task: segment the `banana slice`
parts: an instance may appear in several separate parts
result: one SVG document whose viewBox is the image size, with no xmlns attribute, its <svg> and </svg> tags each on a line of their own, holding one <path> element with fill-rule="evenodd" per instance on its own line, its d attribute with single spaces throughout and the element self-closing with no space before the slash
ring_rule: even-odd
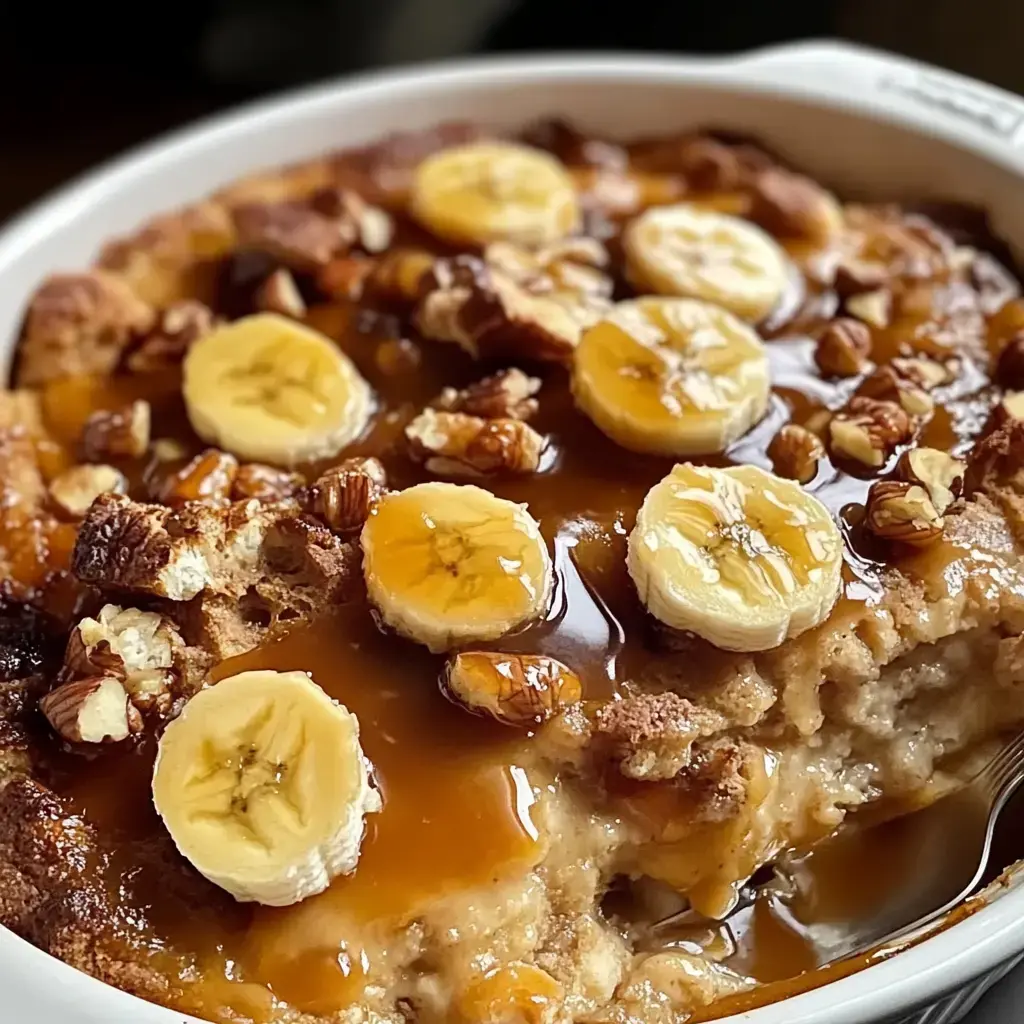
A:
<svg viewBox="0 0 1024 1024">
<path fill-rule="evenodd" d="M 785 252 L 769 235 L 754 225 L 739 218 L 684 203 L 652 208 L 630 222 L 622 236 L 629 276 L 641 288 L 665 295 L 686 296 L 713 302 L 748 320 L 759 321 L 776 307 L 789 284 L 789 264 Z"/>
<path fill-rule="evenodd" d="M 333 456 L 364 432 L 372 411 L 373 393 L 350 359 L 326 336 L 273 313 L 246 317 L 208 333 L 195 342 L 185 358 L 183 392 L 190 421 L 199 437 L 245 459 L 287 466 Z"/>
<path fill-rule="evenodd" d="M 200 873 L 241 901 L 284 907 L 323 891 L 334 877 L 355 869 L 364 829 L 363 814 L 380 810 L 380 794 L 370 785 L 368 765 L 360 747 L 358 721 L 345 707 L 332 701 L 304 672 L 248 671 L 229 677 L 193 697 L 161 737 L 153 778 L 153 800 L 178 849 Z"/>
<path fill-rule="evenodd" d="M 363 569 L 370 597 L 391 627 L 437 653 L 464 642 L 495 639 L 544 614 L 552 588 L 552 563 L 538 524 L 521 505 L 502 499 L 477 486 L 430 482 L 389 494 L 378 502 L 362 530 Z"/>
<path fill-rule="evenodd" d="M 613 441 L 630 450 L 671 455 L 707 454 L 723 450 L 764 416 L 770 396 L 769 364 L 764 344 L 752 328 L 722 308 L 698 300 L 649 297 L 617 304 L 611 314 L 584 333 L 574 355 L 572 389 L 577 404 Z"/>
<path fill-rule="evenodd" d="M 627 567 L 643 602 L 654 617 L 676 629 L 694 632 L 719 648 L 736 651 L 768 650 L 825 620 L 840 593 L 843 544 L 839 530 L 825 506 L 797 484 L 750 465 L 721 469 L 684 464 L 678 465 L 647 493 L 628 543 Z"/>
<path fill-rule="evenodd" d="M 575 231 L 580 223 L 580 211 L 572 178 L 564 166 L 548 153 L 525 146 L 499 142 L 481 142 L 443 150 L 424 160 L 417 169 L 411 195 L 411 214 L 437 236 L 458 244 L 485 244 L 501 240 L 536 246 L 554 242 Z"/>
</svg>

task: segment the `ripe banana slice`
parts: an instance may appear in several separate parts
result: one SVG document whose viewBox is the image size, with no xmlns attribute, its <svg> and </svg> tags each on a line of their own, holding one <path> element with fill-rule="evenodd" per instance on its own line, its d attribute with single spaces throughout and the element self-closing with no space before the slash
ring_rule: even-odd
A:
<svg viewBox="0 0 1024 1024">
<path fill-rule="evenodd" d="M 538 524 L 521 505 L 502 499 L 477 486 L 430 482 L 387 495 L 378 502 L 362 530 L 363 570 L 370 597 L 390 627 L 437 653 L 464 642 L 495 639 L 545 613 L 552 587 L 552 563 Z"/>
<path fill-rule="evenodd" d="M 363 433 L 373 409 L 373 391 L 348 357 L 327 337 L 276 314 L 257 314 L 213 330 L 196 341 L 185 358 L 183 391 L 189 418 L 197 435 L 242 458 L 287 466 L 333 456 Z"/>
<path fill-rule="evenodd" d="M 697 300 L 650 297 L 619 303 L 607 317 L 584 333 L 574 355 L 572 389 L 577 404 L 615 443 L 634 451 L 674 455 L 708 454 L 721 451 L 764 416 L 770 396 L 769 366 L 764 344 L 752 328 L 722 308 Z"/>
<path fill-rule="evenodd" d="M 381 810 L 380 796 L 369 782 L 369 765 L 360 748 L 358 721 L 344 706 L 336 703 L 303 672 L 247 671 L 225 679 L 193 697 L 161 737 L 153 778 L 153 802 L 180 852 L 209 880 L 241 901 L 286 907 L 325 890 L 333 877 L 355 870 L 364 829 L 363 814 Z"/>
<path fill-rule="evenodd" d="M 676 629 L 694 632 L 719 648 L 736 651 L 768 650 L 825 620 L 840 593 L 843 546 L 840 533 L 824 504 L 797 485 L 751 465 L 720 469 L 682 463 L 647 493 L 629 540 L 627 566 L 642 601 L 657 619 Z"/>
<path fill-rule="evenodd" d="M 736 217 L 684 203 L 670 206 L 653 207 L 630 222 L 623 237 L 628 273 L 638 287 L 665 295 L 687 296 L 713 302 L 750 321 L 760 320 L 776 307 L 789 284 L 789 262 L 783 249 L 766 233 L 751 223 Z"/>
<path fill-rule="evenodd" d="M 440 151 L 423 161 L 417 168 L 411 194 L 411 214 L 437 236 L 458 244 L 486 244 L 500 240 L 536 246 L 554 242 L 575 231 L 580 223 L 580 212 L 573 181 L 565 167 L 550 154 L 523 145 L 501 142 L 479 142 Z"/>
</svg>

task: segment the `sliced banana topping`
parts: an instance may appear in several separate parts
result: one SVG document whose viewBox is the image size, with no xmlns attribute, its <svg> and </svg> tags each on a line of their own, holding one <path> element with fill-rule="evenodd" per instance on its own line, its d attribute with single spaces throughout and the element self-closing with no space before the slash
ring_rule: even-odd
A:
<svg viewBox="0 0 1024 1024">
<path fill-rule="evenodd" d="M 769 366 L 764 344 L 752 328 L 719 306 L 695 300 L 650 297 L 619 303 L 610 315 L 584 333 L 574 355 L 572 389 L 577 405 L 614 441 L 630 450 L 671 455 L 696 455 L 721 451 L 763 417 L 770 397 Z"/>
<path fill-rule="evenodd" d="M 628 569 L 643 602 L 654 617 L 676 629 L 692 631 L 722 649 L 738 651 L 768 650 L 825 620 L 841 589 L 842 538 L 826 507 L 797 484 L 750 465 L 719 469 L 687 464 L 678 465 L 647 493 L 628 543 Z"/>
<path fill-rule="evenodd" d="M 364 829 L 364 814 L 380 810 L 380 796 L 370 783 L 368 765 L 360 747 L 358 720 L 301 672 L 248 671 L 227 678 L 194 696 L 161 737 L 153 778 L 153 801 L 180 852 L 208 879 L 240 900 L 275 906 L 290 905 L 326 889 L 332 878 L 355 870 Z"/>
<path fill-rule="evenodd" d="M 652 208 L 629 223 L 623 237 L 628 273 L 638 287 L 660 294 L 692 297 L 715 303 L 750 321 L 760 320 L 776 307 L 788 286 L 789 264 L 785 252 L 769 235 L 748 221 L 686 203 Z"/>
<path fill-rule="evenodd" d="M 190 349 L 185 359 L 183 391 L 189 419 L 197 435 L 244 459 L 291 466 L 301 462 L 334 456 L 365 430 L 373 408 L 373 393 L 350 359 L 329 339 L 317 332 L 273 313 L 249 316 L 205 334 Z"/>
<path fill-rule="evenodd" d="M 553 242 L 577 230 L 581 217 L 573 182 L 565 167 L 550 154 L 526 146 L 501 142 L 481 142 L 443 150 L 424 160 L 417 169 L 411 195 L 411 214 L 433 233 L 456 244 L 484 244 L 501 241 L 540 245 Z"/>
<path fill-rule="evenodd" d="M 476 486 L 434 482 L 422 484 L 384 496 L 376 505 L 362 531 L 363 569 L 369 595 L 389 625 L 405 636 L 426 645 L 431 651 L 443 651 L 463 642 L 495 639 L 545 613 L 552 586 L 552 563 L 539 527 L 524 506 L 502 499 Z"/>
</svg>

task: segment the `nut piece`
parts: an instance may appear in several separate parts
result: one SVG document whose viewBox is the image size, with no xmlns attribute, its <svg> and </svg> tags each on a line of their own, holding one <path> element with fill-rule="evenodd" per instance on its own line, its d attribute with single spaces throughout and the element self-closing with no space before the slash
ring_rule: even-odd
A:
<svg viewBox="0 0 1024 1024">
<path fill-rule="evenodd" d="M 836 377 L 850 377 L 861 373 L 868 364 L 871 347 L 871 336 L 869 328 L 862 322 L 849 318 L 839 318 L 828 324 L 819 339 L 815 352 L 815 362 L 825 376 Z"/>
<path fill-rule="evenodd" d="M 209 448 L 192 458 L 185 466 L 163 478 L 159 486 L 159 499 L 168 505 L 179 505 L 191 501 L 224 502 L 228 500 L 239 469 L 238 460 L 232 455 L 215 448 Z"/>
<path fill-rule="evenodd" d="M 151 406 L 146 400 L 136 400 L 130 405 L 115 411 L 98 411 L 90 415 L 84 426 L 80 442 L 84 460 L 91 462 L 100 462 L 120 458 L 141 458 L 149 446 L 151 425 Z"/>
<path fill-rule="evenodd" d="M 895 449 L 911 439 L 913 432 L 911 419 L 900 406 L 890 401 L 882 401 L 858 396 L 852 398 L 845 410 L 836 413 L 829 422 L 830 447 L 834 454 L 876 468 L 883 466 Z"/>
<path fill-rule="evenodd" d="M 300 272 L 313 272 L 329 263 L 332 258 L 350 247 L 356 239 L 356 227 L 349 218 L 327 216 L 306 204 L 289 200 L 269 203 L 245 203 L 234 208 L 233 216 L 238 235 L 240 249 L 264 253 L 279 261 L 287 267 Z"/>
<path fill-rule="evenodd" d="M 839 231 L 843 222 L 842 211 L 835 197 L 811 179 L 780 168 L 769 168 L 758 175 L 755 181 L 750 212 L 750 218 L 771 233 L 779 237 L 806 239 L 817 242 L 825 241 Z"/>
<path fill-rule="evenodd" d="M 154 315 L 152 307 L 138 297 L 120 276 L 100 270 L 85 273 L 56 275 L 46 280 L 31 300 L 20 345 L 17 378 L 17 386 L 35 386 L 63 377 L 112 372 L 132 340 L 150 330 Z"/>
<path fill-rule="evenodd" d="M 356 242 L 368 253 L 375 254 L 384 252 L 390 245 L 394 232 L 394 224 L 391 217 L 383 209 L 369 205 L 356 191 L 330 186 L 317 191 L 311 198 L 311 204 L 315 210 L 333 219 L 340 220 L 351 226 L 349 230 L 354 230 Z"/>
<path fill-rule="evenodd" d="M 142 728 L 141 715 L 129 702 L 128 694 L 119 678 L 111 676 L 94 676 L 62 684 L 40 699 L 40 709 L 54 730 L 65 740 L 71 743 L 97 743 L 121 741 Z"/>
<path fill-rule="evenodd" d="M 896 357 L 887 365 L 878 368 L 860 384 L 856 392 L 862 396 L 896 402 L 911 416 L 926 417 L 934 411 L 934 400 L 930 394 L 933 389 L 949 382 L 954 376 L 951 366 L 924 357 Z"/>
<path fill-rule="evenodd" d="M 262 311 L 278 313 L 296 319 L 301 319 L 307 311 L 306 304 L 290 271 L 285 268 L 280 268 L 269 275 L 257 290 L 255 297 L 256 308 Z"/>
<path fill-rule="evenodd" d="M 49 489 L 50 496 L 68 515 L 78 518 L 84 516 L 91 504 L 99 494 L 110 492 L 126 494 L 128 485 L 127 478 L 118 470 L 110 465 L 96 464 L 75 466 L 59 475 L 50 482 Z"/>
<path fill-rule="evenodd" d="M 946 452 L 936 449 L 923 447 L 910 449 L 901 456 L 897 464 L 897 472 L 903 481 L 923 487 L 939 515 L 943 515 L 953 503 L 963 492 L 966 465 Z"/>
<path fill-rule="evenodd" d="M 311 487 L 306 498 L 306 508 L 339 534 L 352 533 L 361 529 L 374 505 L 386 490 L 386 474 L 383 466 L 376 458 L 351 458 L 328 470 Z"/>
<path fill-rule="evenodd" d="M 846 311 L 866 323 L 879 329 L 887 327 L 891 319 L 891 310 L 892 302 L 891 295 L 886 289 L 878 289 L 873 291 L 856 294 L 847 298 L 844 304 Z"/>
<path fill-rule="evenodd" d="M 880 538 L 896 541 L 917 547 L 930 545 L 941 536 L 944 522 L 924 487 L 904 481 L 887 480 L 875 482 L 871 487 L 868 496 L 865 522 L 869 530 Z"/>
<path fill-rule="evenodd" d="M 547 656 L 493 652 L 466 652 L 457 655 L 446 664 L 440 683 L 445 693 L 474 713 L 488 715 L 506 724 L 518 726 L 539 724 L 582 698 L 582 687 L 579 677 L 563 663 Z"/>
<path fill-rule="evenodd" d="M 423 463 L 428 471 L 439 476 L 462 477 L 477 477 L 494 473 L 529 474 L 538 470 L 545 443 L 545 438 L 521 420 L 509 419 L 486 420 L 461 413 L 438 412 L 427 408 L 407 426 L 405 432 L 413 458 Z"/>
<path fill-rule="evenodd" d="M 125 364 L 130 371 L 140 373 L 161 372 L 180 364 L 191 345 L 200 337 L 210 331 L 219 321 L 211 309 L 202 303 L 194 300 L 184 300 L 173 304 L 160 313 L 154 327 L 126 357 Z"/>
<path fill-rule="evenodd" d="M 470 255 L 436 261 L 415 316 L 418 327 L 427 338 L 455 342 L 476 358 L 508 356 L 563 363 L 569 361 L 584 329 L 594 324 L 611 306 L 603 294 L 556 286 L 549 274 L 535 275 L 522 282 L 502 270 Z"/>
<path fill-rule="evenodd" d="M 999 354 L 996 364 L 994 377 L 1002 387 L 1016 391 L 1024 390 L 1024 331 L 1017 331 L 1008 341 Z"/>
<path fill-rule="evenodd" d="M 306 483 L 301 474 L 258 463 L 247 463 L 239 468 L 231 486 L 231 500 L 257 499 L 261 501 L 281 501 L 293 497 Z"/>
<path fill-rule="evenodd" d="M 458 412 L 487 419 L 511 418 L 526 421 L 537 412 L 538 403 L 535 397 L 541 386 L 540 379 L 528 376 L 519 369 L 511 368 L 484 378 L 460 391 L 447 387 L 442 393 L 437 403 L 438 407 L 450 412 Z"/>
<path fill-rule="evenodd" d="M 789 423 L 779 431 L 772 440 L 768 448 L 768 455 L 772 460 L 775 471 L 781 476 L 798 481 L 803 484 L 809 483 L 817 474 L 820 461 L 825 455 L 824 446 L 818 436 L 804 427 Z"/>
<path fill-rule="evenodd" d="M 835 268 L 833 285 L 840 297 L 847 299 L 860 293 L 877 291 L 888 282 L 889 274 L 884 264 L 855 258 L 848 258 L 841 261 Z"/>
</svg>

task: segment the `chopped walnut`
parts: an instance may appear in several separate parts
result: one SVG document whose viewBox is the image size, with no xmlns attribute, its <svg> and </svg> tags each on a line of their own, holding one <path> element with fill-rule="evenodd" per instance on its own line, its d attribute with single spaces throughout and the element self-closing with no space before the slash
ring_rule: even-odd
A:
<svg viewBox="0 0 1024 1024">
<path fill-rule="evenodd" d="M 860 321 L 847 318 L 839 318 L 829 323 L 819 338 L 815 352 L 815 362 L 824 375 L 832 377 L 849 377 L 859 375 L 868 365 L 872 342 L 869 328 Z"/>
<path fill-rule="evenodd" d="M 694 741 L 717 730 L 722 724 L 718 715 L 700 707 L 670 691 L 659 694 L 642 693 L 604 704 L 596 713 L 595 740 L 601 748 L 606 748 L 623 774 L 630 778 L 648 781 L 671 779 L 690 764 Z"/>
<path fill-rule="evenodd" d="M 427 408 L 407 426 L 405 432 L 413 457 L 424 464 L 428 472 L 441 476 L 458 477 L 477 477 L 495 473 L 528 474 L 538 470 L 545 443 L 544 437 L 520 420 L 510 419 L 487 420 L 461 413 L 438 412 Z"/>
<path fill-rule="evenodd" d="M 256 291 L 255 300 L 256 308 L 261 311 L 276 313 L 296 319 L 300 319 L 305 315 L 307 308 L 301 293 L 290 271 L 282 267 L 271 273 Z"/>
<path fill-rule="evenodd" d="M 168 505 L 176 505 L 194 501 L 209 502 L 225 502 L 229 500 L 239 469 L 238 460 L 231 454 L 211 447 L 198 454 L 182 467 L 160 480 L 158 498 Z"/>
<path fill-rule="evenodd" d="M 347 217 L 326 215 L 305 203 L 287 200 L 278 202 L 241 204 L 232 210 L 241 249 L 263 253 L 279 261 L 287 267 L 300 272 L 312 272 L 328 264 L 332 258 L 349 248 L 356 239 L 357 230 L 353 221 Z"/>
<path fill-rule="evenodd" d="M 817 435 L 801 426 L 793 424 L 788 424 L 780 429 L 771 442 L 768 448 L 768 455 L 772 460 L 774 469 L 779 475 L 805 484 L 810 482 L 817 474 L 820 462 L 825 454 L 824 446 Z"/>
<path fill-rule="evenodd" d="M 904 481 L 886 480 L 875 482 L 870 489 L 867 500 L 865 522 L 869 530 L 882 539 L 898 541 L 913 546 L 927 546 L 942 535 L 943 521 L 941 514 L 933 503 L 926 487 Z"/>
<path fill-rule="evenodd" d="M 897 472 L 903 481 L 924 487 L 931 502 L 941 517 L 963 492 L 965 464 L 947 453 L 938 449 L 921 447 L 911 449 L 903 454 L 897 464 Z"/>
<path fill-rule="evenodd" d="M 467 652 L 458 654 L 448 662 L 442 676 L 442 689 L 455 700 L 473 712 L 488 715 L 504 723 L 518 726 L 539 724 L 582 698 L 582 687 L 579 677 L 563 663 L 547 656 L 494 652 Z"/>
<path fill-rule="evenodd" d="M 126 356 L 125 364 L 130 371 L 140 373 L 162 372 L 180 365 L 189 348 L 197 339 L 210 331 L 219 322 L 212 310 L 202 303 L 194 300 L 182 300 L 171 305 L 160 313 L 154 326 Z"/>
<path fill-rule="evenodd" d="M 95 617 L 83 618 L 71 633 L 65 655 L 62 677 L 66 679 L 104 675 L 118 678 L 122 683 L 134 707 L 144 714 L 154 713 L 165 715 L 171 710 L 178 672 L 178 664 L 183 652 L 183 642 L 177 627 L 160 613 L 106 604 Z"/>
<path fill-rule="evenodd" d="M 754 183 L 750 214 L 750 218 L 775 236 L 806 239 L 817 242 L 825 241 L 837 233 L 843 225 L 842 211 L 835 197 L 811 179 L 780 168 L 769 168 L 758 175 Z"/>
<path fill-rule="evenodd" d="M 20 345 L 16 375 L 18 386 L 36 386 L 63 377 L 93 374 L 103 375 L 112 372 L 133 340 L 147 332 L 153 324 L 154 312 L 151 306 L 137 297 L 120 276 L 101 270 L 93 270 L 85 273 L 56 275 L 46 280 L 31 300 Z"/>
<path fill-rule="evenodd" d="M 258 463 L 248 463 L 239 467 L 231 486 L 230 497 L 234 500 L 256 499 L 269 502 L 286 500 L 293 497 L 305 484 L 305 479 L 301 474 Z"/>
<path fill-rule="evenodd" d="M 151 426 L 151 409 L 148 401 L 136 400 L 130 405 L 115 411 L 100 410 L 89 416 L 83 428 L 80 444 L 83 456 L 88 462 L 100 462 L 121 458 L 141 458 L 149 446 Z"/>
<path fill-rule="evenodd" d="M 835 414 L 829 422 L 830 445 L 834 454 L 876 468 L 883 466 L 895 449 L 911 439 L 913 432 L 912 420 L 901 407 L 893 402 L 855 396 L 845 409 Z"/>
<path fill-rule="evenodd" d="M 328 470 L 310 488 L 305 502 L 307 509 L 338 534 L 349 534 L 361 529 L 374 505 L 385 491 L 387 480 L 383 465 L 376 458 L 351 458 Z"/>
<path fill-rule="evenodd" d="M 141 715 L 130 702 L 128 694 L 120 679 L 112 676 L 93 676 L 61 684 L 41 699 L 39 707 L 56 733 L 69 743 L 90 743 L 119 742 L 142 729 Z"/>
<path fill-rule="evenodd" d="M 1016 391 L 1024 390 L 1024 330 L 1015 333 L 1006 343 L 1000 352 L 996 364 L 994 377 L 1002 387 Z"/>
<path fill-rule="evenodd" d="M 879 329 L 887 327 L 891 320 L 892 296 L 886 289 L 878 289 L 874 291 L 856 294 L 846 299 L 844 305 L 846 311 L 863 322 Z"/>
<path fill-rule="evenodd" d="M 387 212 L 366 202 L 358 193 L 349 189 L 328 187 L 317 191 L 311 198 L 311 204 L 315 210 L 329 217 L 341 220 L 351 225 L 355 233 L 355 239 L 366 252 L 373 254 L 382 253 L 390 246 L 394 231 L 394 222 Z"/>
<path fill-rule="evenodd" d="M 437 403 L 438 407 L 450 412 L 458 412 L 487 419 L 509 418 L 527 421 L 537 412 L 538 403 L 535 397 L 541 386 L 540 379 L 529 376 L 518 369 L 511 368 L 482 379 L 459 391 L 453 388 L 445 388 Z"/>
<path fill-rule="evenodd" d="M 551 287 L 549 278 L 539 278 L 529 285 L 518 282 L 505 272 L 471 256 L 461 256 L 453 259 L 437 261 L 416 314 L 418 326 L 425 336 L 437 340 L 456 342 L 476 358 L 507 355 L 542 361 L 568 362 L 584 329 L 599 319 L 610 307 L 609 301 L 601 295 Z"/>
<path fill-rule="evenodd" d="M 122 473 L 114 467 L 102 464 L 74 466 L 60 474 L 50 482 L 49 489 L 50 498 L 67 514 L 77 518 L 83 517 L 97 496 L 103 493 L 125 493 L 128 488 L 128 481 Z"/>
<path fill-rule="evenodd" d="M 950 381 L 953 375 L 948 365 L 922 357 L 896 357 L 889 364 L 880 367 L 862 381 L 857 391 L 860 396 L 896 402 L 911 416 L 926 417 L 934 411 L 934 400 L 929 392 Z"/>
</svg>

